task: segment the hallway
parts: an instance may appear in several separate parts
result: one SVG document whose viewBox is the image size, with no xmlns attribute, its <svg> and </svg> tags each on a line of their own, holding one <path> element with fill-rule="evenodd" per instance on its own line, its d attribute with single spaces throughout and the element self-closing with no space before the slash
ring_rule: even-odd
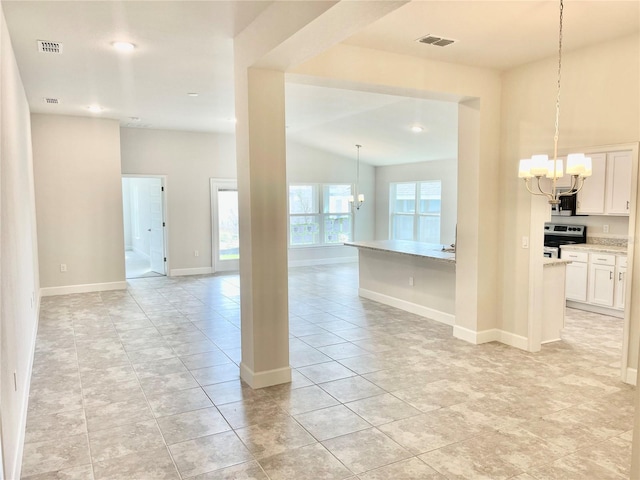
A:
<svg viewBox="0 0 640 480">
<path fill-rule="evenodd" d="M 563 342 L 546 345 L 540 353 L 531 354 L 496 343 L 474 346 L 452 337 L 452 327 L 357 297 L 357 264 L 290 269 L 290 362 L 293 369 L 293 383 L 254 391 L 239 383 L 240 339 L 239 279 L 237 275 L 130 279 L 128 290 L 43 298 L 31 389 L 22 476 L 31 479 L 267 479 L 276 480 L 329 479 L 373 480 L 392 479 L 623 479 L 629 476 L 635 389 L 619 381 L 622 320 L 569 309 Z"/>
</svg>

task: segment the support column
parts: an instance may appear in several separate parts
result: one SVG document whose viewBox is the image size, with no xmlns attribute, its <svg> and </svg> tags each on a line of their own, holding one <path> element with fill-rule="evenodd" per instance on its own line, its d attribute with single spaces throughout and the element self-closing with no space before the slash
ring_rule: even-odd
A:
<svg viewBox="0 0 640 480">
<path fill-rule="evenodd" d="M 284 72 L 255 68 L 243 68 L 236 73 L 236 102 L 237 128 L 236 135 L 240 225 L 240 252 L 242 355 L 240 370 L 241 378 L 254 389 L 291 381 L 291 369 L 289 365 L 288 330 L 287 203 Z"/>
</svg>

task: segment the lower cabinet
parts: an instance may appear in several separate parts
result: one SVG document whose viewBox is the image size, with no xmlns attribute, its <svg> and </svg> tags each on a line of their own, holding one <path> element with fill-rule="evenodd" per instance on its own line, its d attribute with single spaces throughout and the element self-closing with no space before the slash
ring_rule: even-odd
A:
<svg viewBox="0 0 640 480">
<path fill-rule="evenodd" d="M 566 299 L 579 302 L 612 309 L 623 310 L 625 302 L 626 276 L 626 255 L 619 255 L 604 253 L 588 253 L 584 251 L 562 250 L 562 258 L 573 261 L 566 267 Z"/>
</svg>

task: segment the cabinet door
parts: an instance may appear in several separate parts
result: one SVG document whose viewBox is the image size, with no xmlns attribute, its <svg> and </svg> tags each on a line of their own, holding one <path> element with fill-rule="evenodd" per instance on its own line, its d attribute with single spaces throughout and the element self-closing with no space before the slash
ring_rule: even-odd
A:
<svg viewBox="0 0 640 480">
<path fill-rule="evenodd" d="M 588 268 L 586 263 L 573 262 L 573 263 L 567 265 L 566 270 L 566 299 L 583 302 L 587 302 L 587 280 Z"/>
<path fill-rule="evenodd" d="M 623 310 L 625 306 L 626 277 L 627 269 L 628 268 L 620 266 L 616 268 L 615 289 L 615 302 L 614 306 L 615 308 Z"/>
<path fill-rule="evenodd" d="M 589 274 L 589 302 L 596 305 L 612 307 L 614 303 L 614 275 L 615 267 L 607 265 L 591 264 Z"/>
<path fill-rule="evenodd" d="M 582 214 L 604 214 L 605 210 L 606 172 L 606 154 L 593 154 L 589 155 L 592 160 L 592 168 L 593 174 L 585 180 L 584 186 L 578 194 L 577 201 L 577 213 Z"/>
<path fill-rule="evenodd" d="M 614 152 L 607 154 L 607 183 L 606 214 L 625 215 L 629 215 L 630 205 L 632 162 L 631 151 L 623 151 L 621 152 Z"/>
</svg>

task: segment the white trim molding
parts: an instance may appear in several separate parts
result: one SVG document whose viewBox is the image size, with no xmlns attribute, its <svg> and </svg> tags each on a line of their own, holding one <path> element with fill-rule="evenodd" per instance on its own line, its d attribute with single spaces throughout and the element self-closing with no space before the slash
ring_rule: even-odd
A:
<svg viewBox="0 0 640 480">
<path fill-rule="evenodd" d="M 626 370 L 626 374 L 624 379 L 624 382 L 635 386 L 637 385 L 638 375 L 637 369 L 629 367 L 627 367 Z"/>
<path fill-rule="evenodd" d="M 256 373 L 248 367 L 241 361 L 240 368 L 240 375 L 242 380 L 248 384 L 252 389 L 257 389 L 291 382 L 291 366 Z"/>
<path fill-rule="evenodd" d="M 528 338 L 498 329 L 491 329 L 477 332 L 458 325 L 453 326 L 453 336 L 457 338 L 468 342 L 477 345 L 490 342 L 495 341 L 526 351 L 528 348 Z"/>
<path fill-rule="evenodd" d="M 112 282 L 88 284 L 72 285 L 53 287 L 45 287 L 40 289 L 40 294 L 44 297 L 70 294 L 118 290 L 125 290 L 127 287 L 127 281 L 120 281 L 118 282 Z"/>
<path fill-rule="evenodd" d="M 196 267 L 194 268 L 171 269 L 169 272 L 169 276 L 173 277 L 178 276 L 200 275 L 207 274 L 212 274 L 213 272 L 212 267 Z"/>
<path fill-rule="evenodd" d="M 359 296 L 387 305 L 415 314 L 437 321 L 444 324 L 452 326 L 455 325 L 455 315 L 437 310 L 421 305 L 362 288 L 359 288 L 358 292 Z"/>
</svg>

